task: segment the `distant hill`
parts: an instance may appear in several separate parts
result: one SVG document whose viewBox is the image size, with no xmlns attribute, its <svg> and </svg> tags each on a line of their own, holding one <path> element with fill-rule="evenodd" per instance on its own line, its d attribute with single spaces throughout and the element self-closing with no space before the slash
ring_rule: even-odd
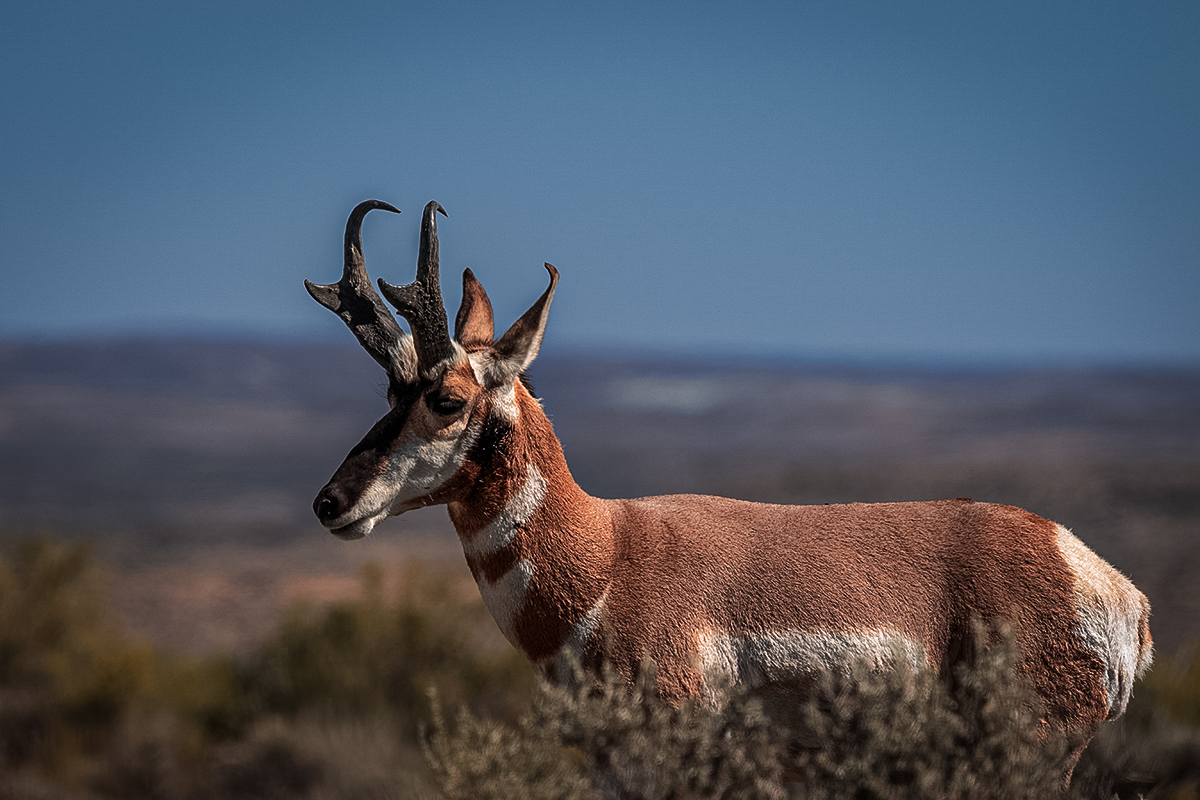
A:
<svg viewBox="0 0 1200 800">
<path fill-rule="evenodd" d="M 965 496 L 1020 505 L 1071 527 L 1152 595 L 1158 640 L 1171 643 L 1200 632 L 1200 372 L 1168 371 L 902 369 L 571 356 L 550 353 L 534 364 L 532 376 L 581 486 L 604 497 L 694 491 L 778 502 L 824 503 Z M 51 343 L 0 343 L 0 527 L 11 534 L 42 530 L 90 537 L 164 556 L 219 542 L 286 543 L 323 534 L 312 515 L 310 502 L 353 444 L 385 409 L 382 372 L 356 347 L 193 341 L 79 341 Z"/>
</svg>

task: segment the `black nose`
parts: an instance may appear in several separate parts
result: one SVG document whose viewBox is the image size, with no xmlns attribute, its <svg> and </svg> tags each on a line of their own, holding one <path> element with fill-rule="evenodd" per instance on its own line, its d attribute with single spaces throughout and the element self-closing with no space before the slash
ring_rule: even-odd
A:
<svg viewBox="0 0 1200 800">
<path fill-rule="evenodd" d="M 325 486 L 315 498 L 313 506 L 315 514 L 322 523 L 326 523 L 338 517 L 342 514 L 343 503 L 338 492 L 330 486 Z"/>
</svg>

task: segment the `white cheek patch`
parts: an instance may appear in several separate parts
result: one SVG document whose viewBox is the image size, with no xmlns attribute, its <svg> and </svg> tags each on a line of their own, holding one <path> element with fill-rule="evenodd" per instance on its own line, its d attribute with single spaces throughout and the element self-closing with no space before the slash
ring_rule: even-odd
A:
<svg viewBox="0 0 1200 800">
<path fill-rule="evenodd" d="M 864 631 L 856 633 L 818 630 L 814 631 L 785 631 L 732 636 L 718 631 L 707 631 L 699 637 L 697 649 L 697 666 L 708 678 L 756 687 L 797 678 L 809 678 L 821 672 L 847 676 L 855 664 L 863 663 L 880 670 L 894 667 L 898 658 L 916 667 L 926 667 L 926 652 L 922 645 L 895 631 Z"/>
<path fill-rule="evenodd" d="M 486 606 L 498 625 L 501 631 L 512 644 L 520 649 L 514 637 L 515 618 L 528 592 L 535 570 L 533 563 L 525 559 L 520 559 L 510 570 L 493 582 L 488 580 L 481 575 L 477 583 Z"/>
<path fill-rule="evenodd" d="M 478 423 L 469 425 L 458 437 L 441 440 L 430 440 L 414 439 L 400 447 L 389 459 L 387 468 L 379 480 L 399 488 L 392 503 L 404 502 L 429 493 L 439 488 L 457 472 L 477 439 L 481 427 Z"/>
<path fill-rule="evenodd" d="M 546 481 L 534 464 L 528 464 L 526 471 L 526 482 L 496 518 L 484 528 L 470 538 L 462 538 L 465 554 L 470 557 L 481 557 L 494 554 L 512 544 L 520 527 L 529 521 L 544 499 L 548 488 Z"/>
<path fill-rule="evenodd" d="M 478 437 L 481 427 L 477 422 L 468 426 L 459 436 L 442 440 L 425 440 L 414 437 L 391 453 L 383 473 L 372 481 L 353 508 L 345 516 L 353 519 L 384 514 L 397 506 L 432 492 L 439 488 L 458 471 Z"/>
<path fill-rule="evenodd" d="M 1128 580 L 1092 551 L 1068 530 L 1060 525 L 1056 528 L 1058 546 L 1074 577 L 1075 606 L 1079 622 L 1076 632 L 1085 647 L 1096 654 L 1105 667 L 1105 686 L 1110 718 L 1123 713 L 1131 695 L 1133 682 L 1148 668 L 1152 655 L 1140 651 L 1139 624 L 1146 600 Z"/>
</svg>

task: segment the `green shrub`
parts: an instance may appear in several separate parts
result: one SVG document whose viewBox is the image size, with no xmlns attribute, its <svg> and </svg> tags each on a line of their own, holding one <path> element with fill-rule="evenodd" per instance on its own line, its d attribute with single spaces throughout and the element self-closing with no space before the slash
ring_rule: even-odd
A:
<svg viewBox="0 0 1200 800">
<path fill-rule="evenodd" d="M 1159 654 L 1152 668 L 1143 680 L 1142 689 L 1150 695 L 1155 710 L 1177 723 L 1200 729 L 1200 656 L 1200 643 L 1193 641 L 1187 654 L 1175 657 Z"/>
<path fill-rule="evenodd" d="M 98 751 L 125 710 L 148 694 L 153 684 L 157 663 L 152 649 L 126 640 L 104 604 L 97 576 L 85 546 L 61 544 L 40 538 L 21 541 L 0 557 L 0 768 L 14 768 L 30 762 L 41 762 L 49 768 L 66 769 L 71 761 Z"/>
<path fill-rule="evenodd" d="M 134 646 L 123 640 L 112 618 L 107 614 L 86 546 L 58 544 L 42 538 L 21 541 L 10 558 L 0 557 L 0 687 L 48 693 L 72 716 L 104 721 L 148 684 L 152 670 L 153 653 L 147 648 Z"/>
<path fill-rule="evenodd" d="M 37 539 L 13 543 L 0 556 L 0 797 L 92 791 L 99 797 L 140 798 L 222 796 L 257 764 L 280 763 L 281 775 L 301 775 L 305 764 L 319 764 L 305 790 L 273 796 L 323 796 L 357 784 L 351 772 L 365 761 L 327 752 L 322 741 L 354 739 L 356 753 L 372 752 L 372 775 L 391 770 L 390 787 L 420 786 L 424 765 L 414 744 L 418 718 L 426 712 L 425 689 L 434 684 L 456 702 L 512 720 L 527 701 L 533 678 L 530 666 L 508 646 L 495 647 L 494 626 L 477 596 L 461 597 L 452 578 L 415 567 L 407 571 L 396 594 L 385 598 L 381 568 L 365 568 L 360 598 L 321 607 L 295 606 L 277 632 L 248 658 L 165 656 L 124 636 L 103 596 L 101 579 L 85 547 Z M 369 752 L 350 734 L 367 726 L 383 748 Z"/>
<path fill-rule="evenodd" d="M 1157 654 L 1150 672 L 1138 683 L 1125 715 L 1117 721 L 1102 726 L 1081 759 L 1073 786 L 1082 797 L 1170 797 L 1179 800 L 1200 800 L 1200 721 L 1196 718 L 1200 703 L 1200 659 L 1196 658 L 1199 643 L 1193 642 L 1183 655 Z"/>
<path fill-rule="evenodd" d="M 480 628 L 494 626 L 477 594 L 465 600 L 445 575 L 433 574 L 416 564 L 404 572 L 397 595 L 391 603 L 384 597 L 382 569 L 370 564 L 363 571 L 361 597 L 320 607 L 301 605 L 291 611 L 278 632 L 241 669 L 242 678 L 259 713 L 294 715 L 309 711 L 354 716 L 389 714 L 401 719 L 407 732 L 415 737 L 417 719 L 426 712 L 425 693 L 432 684 L 454 701 L 514 719 L 527 698 L 533 682 L 531 666 L 510 646 L 488 649 L 480 644 Z"/>
</svg>

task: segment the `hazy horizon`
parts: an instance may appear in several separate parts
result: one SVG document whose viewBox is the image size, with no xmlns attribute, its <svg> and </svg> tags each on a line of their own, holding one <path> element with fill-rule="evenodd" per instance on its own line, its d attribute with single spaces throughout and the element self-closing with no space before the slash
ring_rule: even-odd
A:
<svg viewBox="0 0 1200 800">
<path fill-rule="evenodd" d="M 1042 371 L 1200 373 L 1200 356 L 1193 358 L 1102 357 L 1051 355 L 1036 357 L 1015 354 L 907 353 L 777 350 L 750 348 L 699 346 L 654 347 L 649 345 L 588 343 L 543 343 L 538 360 L 601 362 L 606 361 L 668 365 L 675 363 L 688 368 L 700 368 L 706 361 L 723 369 L 742 363 L 754 369 L 817 369 L 914 372 L 1005 372 Z M 355 358 L 369 358 L 345 328 L 298 332 L 238 330 L 226 328 L 164 331 L 43 331 L 25 335 L 8 335 L 0 332 L 0 348 L 61 347 L 77 344 L 117 348 L 181 344 L 284 348 L 336 348 Z M 531 370 L 537 372 L 537 360 Z"/>
</svg>

